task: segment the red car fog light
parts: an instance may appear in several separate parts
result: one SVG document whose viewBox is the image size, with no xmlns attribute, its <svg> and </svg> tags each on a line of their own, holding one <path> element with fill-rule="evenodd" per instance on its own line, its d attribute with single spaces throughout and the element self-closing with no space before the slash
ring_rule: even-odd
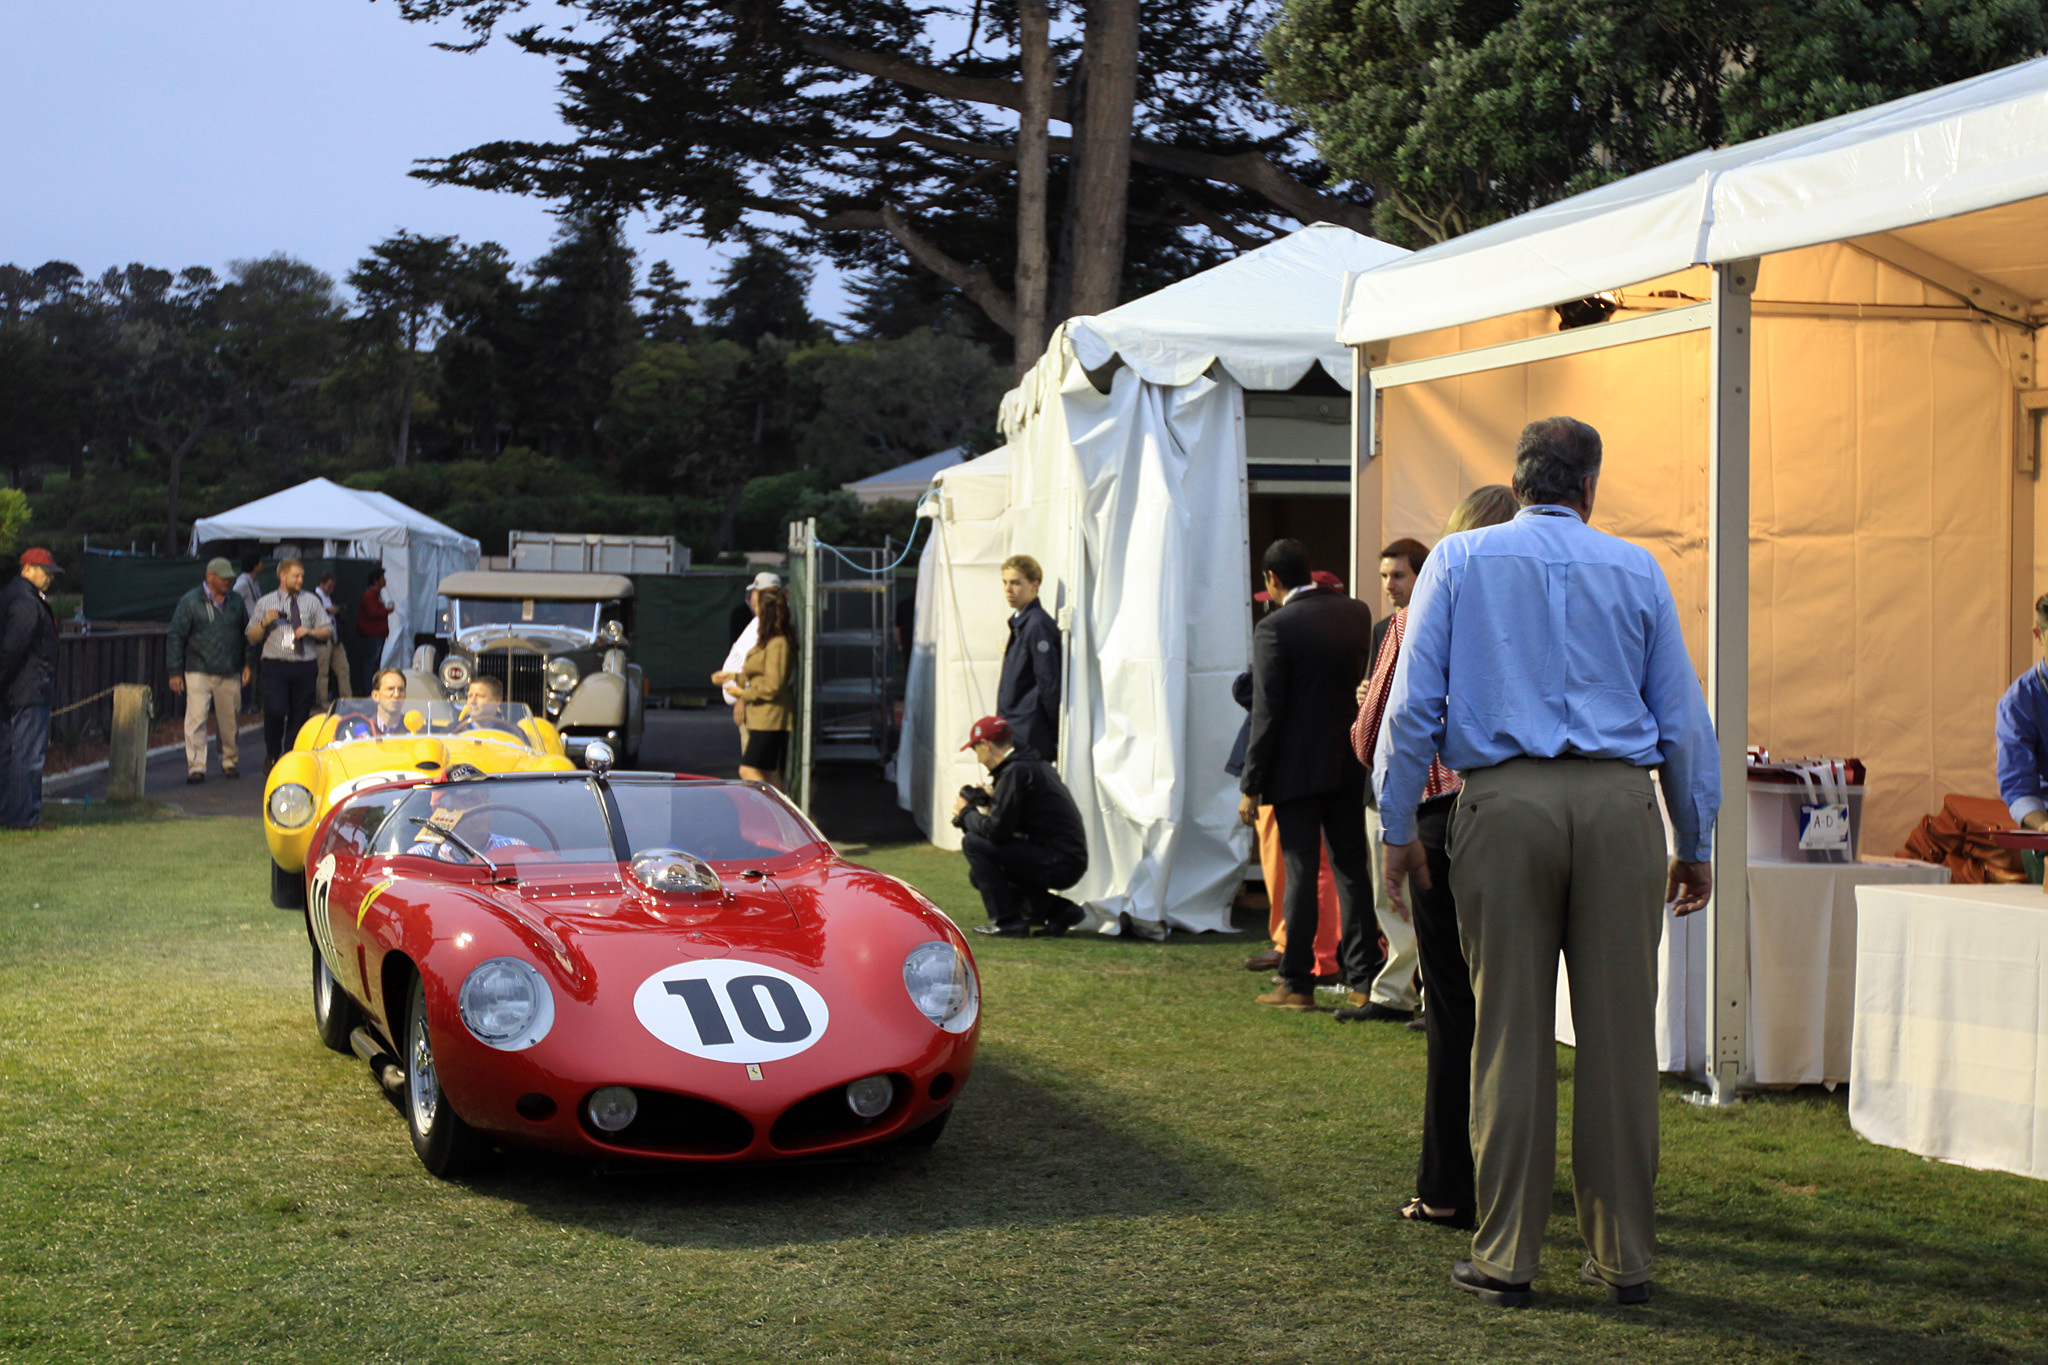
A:
<svg viewBox="0 0 2048 1365">
<path fill-rule="evenodd" d="M 629 1126 L 637 1116 L 639 1105 L 637 1094 L 630 1088 L 621 1086 L 607 1086 L 594 1091 L 586 1102 L 585 1109 L 591 1123 L 603 1132 L 616 1133 Z"/>
<path fill-rule="evenodd" d="M 886 1075 L 866 1077 L 850 1083 L 845 1088 L 847 1103 L 856 1115 L 864 1119 L 875 1119 L 888 1109 L 893 1099 L 894 1087 L 892 1080 Z"/>
</svg>

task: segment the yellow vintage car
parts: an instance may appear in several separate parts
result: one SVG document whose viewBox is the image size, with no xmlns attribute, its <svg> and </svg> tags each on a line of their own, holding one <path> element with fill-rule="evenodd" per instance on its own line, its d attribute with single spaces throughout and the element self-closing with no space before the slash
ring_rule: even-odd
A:
<svg viewBox="0 0 2048 1365">
<path fill-rule="evenodd" d="M 354 791 L 391 782 L 430 780 L 453 765 L 468 763 L 488 773 L 574 770 L 557 729 L 521 703 L 489 703 L 471 707 L 445 701 L 406 700 L 399 714 L 382 713 L 373 699 L 338 700 L 325 714 L 313 717 L 300 729 L 292 749 L 273 766 L 265 787 L 264 828 L 272 863 L 272 902 L 281 909 L 304 909 L 306 853 L 332 805 Z"/>
</svg>

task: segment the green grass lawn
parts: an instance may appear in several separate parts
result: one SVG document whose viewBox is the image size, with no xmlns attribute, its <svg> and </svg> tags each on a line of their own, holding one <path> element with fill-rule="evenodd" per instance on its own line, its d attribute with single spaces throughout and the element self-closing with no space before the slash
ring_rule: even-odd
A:
<svg viewBox="0 0 2048 1365">
<path fill-rule="evenodd" d="M 2048 1360 L 2048 1184 L 1936 1165 L 1856 1139 L 1840 1096 L 1801 1092 L 1706 1112 L 1665 1093 L 1660 1263 L 1650 1306 L 1617 1310 L 1575 1279 L 1580 1256 L 1567 1177 L 1559 1187 L 1537 1310 L 1512 1314 L 1474 1304 L 1446 1284 L 1459 1234 L 1396 1222 L 1391 1211 L 1410 1190 L 1423 1066 L 1419 1034 L 1255 1008 L 1244 939 L 999 941 L 985 945 L 982 1058 L 946 1138 L 930 1153 L 832 1167 L 609 1175 L 547 1159 L 514 1156 L 477 1181 L 447 1185 L 424 1174 L 365 1066 L 322 1049 L 311 1029 L 301 919 L 269 908 L 261 834 L 254 821 L 150 819 L 0 836 L 0 1361 L 898 1361 L 1842 1361 Z M 956 856 L 905 846 L 863 859 L 912 881 L 968 924 L 982 917 Z"/>
</svg>

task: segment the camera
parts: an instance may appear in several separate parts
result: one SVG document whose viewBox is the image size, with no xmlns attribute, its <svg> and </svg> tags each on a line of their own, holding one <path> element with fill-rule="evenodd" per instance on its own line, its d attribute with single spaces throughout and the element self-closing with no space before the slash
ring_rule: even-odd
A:
<svg viewBox="0 0 2048 1365">
<path fill-rule="evenodd" d="M 992 796 L 988 791 L 980 787 L 970 785 L 960 788 L 959 796 L 974 808 L 984 810 L 992 806 Z"/>
</svg>

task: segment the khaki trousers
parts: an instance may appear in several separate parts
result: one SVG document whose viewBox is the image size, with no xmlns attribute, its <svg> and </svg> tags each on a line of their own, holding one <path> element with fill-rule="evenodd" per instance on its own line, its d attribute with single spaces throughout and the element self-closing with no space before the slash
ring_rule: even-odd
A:
<svg viewBox="0 0 2048 1365">
<path fill-rule="evenodd" d="M 328 704 L 330 695 L 344 700 L 353 696 L 350 682 L 347 655 L 342 645 L 332 640 L 316 644 L 316 659 L 317 665 L 315 707 L 323 711 Z M 331 676 L 335 687 L 330 694 L 329 682 Z"/>
<path fill-rule="evenodd" d="M 1656 969 L 1666 863 L 1663 833 L 1650 771 L 1612 760 L 1519 759 L 1467 774 L 1449 841 L 1451 884 L 1475 998 L 1471 1134 L 1476 1163 L 1475 1269 L 1500 1280 L 1521 1284 L 1534 1278 L 1550 1207 L 1556 1157 L 1555 1008 L 1559 951 L 1568 964 L 1577 1044 L 1572 1129 L 1574 1183 L 1581 1230 L 1597 1268 L 1610 1284 L 1625 1286 L 1648 1281 L 1654 1246 L 1653 1193 L 1658 1161 L 1658 1080 L 1654 1032 Z"/>
<path fill-rule="evenodd" d="M 241 687 L 238 674 L 216 675 L 187 671 L 184 675 L 186 692 L 185 745 L 188 772 L 204 774 L 207 764 L 207 718 L 210 710 L 215 713 L 220 742 L 223 771 L 239 768 L 238 736 Z"/>
<path fill-rule="evenodd" d="M 1386 943 L 1386 960 L 1369 993 L 1372 1002 L 1412 1012 L 1421 1001 L 1415 982 L 1419 961 L 1415 930 L 1411 921 L 1402 919 L 1394 910 L 1384 877 L 1383 828 L 1377 808 L 1368 806 L 1365 811 L 1369 847 L 1372 855 L 1372 877 L 1375 915 L 1379 931 Z"/>
</svg>

